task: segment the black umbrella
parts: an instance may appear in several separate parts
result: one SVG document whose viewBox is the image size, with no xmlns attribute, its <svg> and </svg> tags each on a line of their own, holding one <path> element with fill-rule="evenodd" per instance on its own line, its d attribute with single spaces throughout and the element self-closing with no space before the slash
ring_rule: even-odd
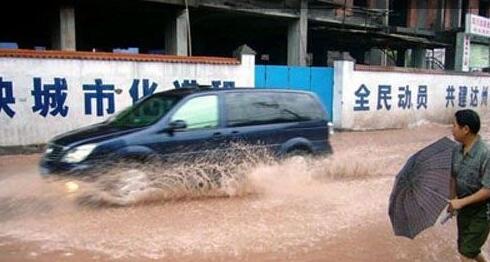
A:
<svg viewBox="0 0 490 262">
<path fill-rule="evenodd" d="M 413 238 L 419 233 L 425 229 L 433 225 L 437 220 L 440 214 L 447 205 L 449 196 L 449 184 L 451 172 L 452 151 L 456 143 L 445 137 L 430 145 L 411 156 L 403 168 L 398 174 L 390 197 L 389 210 L 389 214 L 395 235 Z"/>
</svg>

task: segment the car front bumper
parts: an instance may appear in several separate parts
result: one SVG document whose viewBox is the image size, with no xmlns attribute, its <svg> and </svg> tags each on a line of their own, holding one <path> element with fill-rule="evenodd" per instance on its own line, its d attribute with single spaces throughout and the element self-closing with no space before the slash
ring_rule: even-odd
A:
<svg viewBox="0 0 490 262">
<path fill-rule="evenodd" d="M 59 161 L 46 160 L 44 157 L 39 164 L 39 171 L 42 176 L 59 175 L 67 175 L 80 176 L 87 175 L 96 168 L 95 164 L 88 162 L 72 164 Z"/>
</svg>

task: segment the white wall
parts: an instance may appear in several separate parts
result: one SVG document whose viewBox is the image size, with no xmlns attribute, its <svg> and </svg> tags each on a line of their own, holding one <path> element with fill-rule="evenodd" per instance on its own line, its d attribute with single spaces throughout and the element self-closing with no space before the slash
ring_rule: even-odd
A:
<svg viewBox="0 0 490 262">
<path fill-rule="evenodd" d="M 0 121 L 0 146 L 24 145 L 45 143 L 55 135 L 90 124 L 102 121 L 112 114 L 106 112 L 108 103 L 104 101 L 104 113 L 101 117 L 96 115 L 95 100 L 92 101 L 92 114 L 86 114 L 84 98 L 86 93 L 83 89 L 83 85 L 95 85 L 95 79 L 102 79 L 104 85 L 109 84 L 122 91 L 119 95 L 112 91 L 108 93 L 114 93 L 114 104 L 116 112 L 132 104 L 132 100 L 129 91 L 135 79 L 140 80 L 138 88 L 141 97 L 143 79 L 148 79 L 150 86 L 153 82 L 158 85 L 155 92 L 174 88 L 174 81 L 195 80 L 201 85 L 210 85 L 212 81 L 231 81 L 238 87 L 252 87 L 254 83 L 254 56 L 243 55 L 240 65 L 225 65 L 176 63 L 109 61 L 62 59 L 37 59 L 4 57 L 0 58 Z M 39 111 L 33 113 L 34 97 L 31 93 L 34 87 L 33 78 L 41 77 L 42 85 L 54 83 L 54 78 L 62 78 L 66 80 L 67 86 L 65 106 L 68 106 L 68 114 L 64 117 L 59 114 L 42 116 Z M 9 103 L 3 98 L 7 97 L 6 84 L 11 82 L 15 103 Z M 16 113 L 12 117 L 8 116 L 5 109 L 7 106 Z M 49 107 L 49 112 L 55 108 Z"/>
<path fill-rule="evenodd" d="M 488 106 L 481 103 L 485 100 L 490 103 L 482 93 L 490 87 L 490 77 L 441 74 L 431 74 L 388 72 L 354 71 L 354 63 L 347 61 L 336 61 L 334 72 L 334 124 L 336 128 L 352 130 L 362 130 L 406 127 L 418 123 L 422 120 L 444 123 L 450 123 L 455 111 L 464 108 L 472 109 L 484 116 L 488 111 Z M 399 106 L 400 95 L 403 99 L 407 101 L 405 92 L 407 86 L 411 93 L 411 108 Z M 387 92 L 387 104 L 392 106 L 389 110 L 385 105 L 384 99 L 379 99 L 380 90 L 390 90 L 387 86 L 391 86 L 391 92 Z M 426 109 L 423 105 L 424 96 L 419 91 L 419 87 L 427 86 Z M 365 97 L 366 103 L 362 107 L 360 101 L 360 95 L 367 94 L 366 89 L 371 93 Z M 462 86 L 467 87 L 467 95 L 460 91 Z M 451 91 L 453 86 L 454 107 L 451 103 Z M 377 108 L 380 101 L 382 108 Z M 359 90 L 363 84 L 366 88 Z M 471 90 L 479 90 L 476 94 Z M 402 86 L 405 90 L 398 90 Z M 356 96 L 356 90 L 360 92 Z M 460 106 L 466 104 L 466 107 Z"/>
</svg>

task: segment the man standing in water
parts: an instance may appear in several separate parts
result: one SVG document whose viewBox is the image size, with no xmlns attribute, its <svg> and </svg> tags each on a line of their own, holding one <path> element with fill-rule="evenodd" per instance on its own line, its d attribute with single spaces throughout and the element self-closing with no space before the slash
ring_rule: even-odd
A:
<svg viewBox="0 0 490 262">
<path fill-rule="evenodd" d="M 461 261 L 488 261 L 481 252 L 481 248 L 486 241 L 490 230 L 490 224 L 488 220 L 488 209 L 487 204 L 490 197 L 490 152 L 486 144 L 482 140 L 478 133 L 480 129 L 480 120 L 478 114 L 472 110 L 467 109 L 455 112 L 455 119 L 453 123 L 452 133 L 456 141 L 460 142 L 462 145 L 455 148 L 453 153 L 452 174 L 450 184 L 451 188 L 451 198 L 448 212 L 458 211 L 457 219 L 458 237 L 458 250 L 461 255 Z"/>
</svg>

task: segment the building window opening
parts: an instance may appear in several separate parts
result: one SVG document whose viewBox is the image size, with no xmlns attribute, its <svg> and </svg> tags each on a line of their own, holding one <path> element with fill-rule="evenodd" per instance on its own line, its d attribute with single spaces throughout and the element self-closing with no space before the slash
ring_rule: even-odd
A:
<svg viewBox="0 0 490 262">
<path fill-rule="evenodd" d="M 490 15 L 489 11 L 490 7 L 490 0 L 480 0 L 479 7 L 479 16 L 485 17 L 489 17 Z"/>
<path fill-rule="evenodd" d="M 408 8 L 407 1 L 394 0 L 390 0 L 390 4 L 389 25 L 392 26 L 406 27 L 407 25 L 407 16 Z"/>
<path fill-rule="evenodd" d="M 115 5 L 111 2 L 79 1 L 76 5 L 76 22 L 77 50 L 84 51 L 126 53 L 166 54 L 165 39 L 167 35 L 165 31 L 165 27 L 168 21 L 175 19 L 176 9 L 168 6 L 155 3 L 124 2 L 124 5 Z"/>
<path fill-rule="evenodd" d="M 366 8 L 368 7 L 368 3 L 367 0 L 354 0 L 353 3 L 354 6 L 361 7 L 366 7 Z"/>
</svg>

